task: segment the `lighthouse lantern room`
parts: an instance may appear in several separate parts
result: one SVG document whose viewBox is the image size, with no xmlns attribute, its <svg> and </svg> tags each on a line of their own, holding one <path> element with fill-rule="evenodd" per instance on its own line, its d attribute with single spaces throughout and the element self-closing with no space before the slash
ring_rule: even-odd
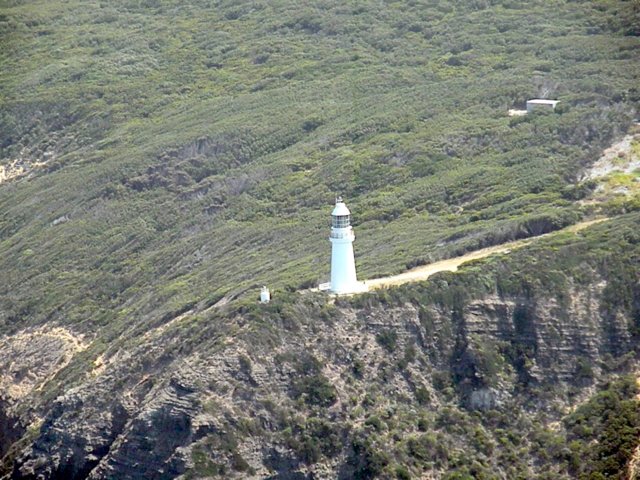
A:
<svg viewBox="0 0 640 480">
<path fill-rule="evenodd" d="M 333 293 L 341 294 L 354 293 L 366 291 L 365 285 L 357 280 L 353 247 L 353 243 L 355 236 L 350 222 L 351 218 L 350 212 L 341 197 L 337 197 L 335 207 L 332 212 L 332 223 L 330 239 L 332 245 L 331 268 L 331 275 L 330 288 Z"/>
</svg>

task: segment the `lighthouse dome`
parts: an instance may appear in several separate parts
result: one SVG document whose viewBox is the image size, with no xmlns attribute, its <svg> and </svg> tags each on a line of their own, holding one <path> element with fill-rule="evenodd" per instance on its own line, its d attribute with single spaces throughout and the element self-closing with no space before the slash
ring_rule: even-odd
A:
<svg viewBox="0 0 640 480">
<path fill-rule="evenodd" d="M 332 212 L 332 216 L 345 216 L 350 215 L 350 212 L 345 203 L 340 200 L 339 199 L 336 203 L 335 207 Z"/>
<path fill-rule="evenodd" d="M 350 227 L 350 212 L 343 201 L 341 197 L 337 197 L 335 206 L 332 212 L 332 228 L 339 229 L 345 229 Z"/>
</svg>

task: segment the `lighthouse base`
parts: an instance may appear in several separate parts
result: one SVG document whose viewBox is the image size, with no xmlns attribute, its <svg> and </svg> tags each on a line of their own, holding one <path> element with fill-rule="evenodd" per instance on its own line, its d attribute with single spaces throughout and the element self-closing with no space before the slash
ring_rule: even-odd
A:
<svg viewBox="0 0 640 480">
<path fill-rule="evenodd" d="M 361 282 L 354 282 L 347 285 L 343 284 L 339 286 L 339 289 L 334 289 L 332 285 L 329 289 L 331 293 L 338 295 L 346 295 L 350 294 L 363 293 L 368 291 L 368 287 L 365 283 Z"/>
</svg>

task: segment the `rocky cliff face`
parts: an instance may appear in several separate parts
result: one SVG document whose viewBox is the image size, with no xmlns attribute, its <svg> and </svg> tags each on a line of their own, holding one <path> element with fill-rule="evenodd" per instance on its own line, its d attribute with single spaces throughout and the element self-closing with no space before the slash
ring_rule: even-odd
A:
<svg viewBox="0 0 640 480">
<path fill-rule="evenodd" d="M 371 478 L 392 475 L 395 462 L 417 475 L 429 473 L 436 477 L 470 459 L 506 478 L 517 472 L 530 476 L 539 471 L 556 472 L 559 478 L 568 475 L 566 467 L 536 450 L 535 435 L 562 434 L 556 423 L 576 404 L 593 392 L 596 379 L 606 377 L 632 349 L 632 314 L 608 311 L 603 302 L 606 279 L 598 277 L 586 284 L 570 280 L 563 292 L 539 291 L 509 296 L 495 291 L 471 297 L 450 281 L 455 276 L 443 276 L 424 286 L 413 287 L 406 299 L 384 293 L 327 303 L 325 298 L 308 295 L 274 304 L 221 312 L 187 313 L 127 344 L 92 357 L 88 339 L 61 329 L 22 331 L 3 339 L 1 347 L 3 396 L 0 406 L 0 436 L 7 478 L 95 479 L 118 478 L 192 478 L 217 475 L 226 478 Z M 504 437 L 513 428 L 530 437 L 519 444 L 521 459 L 504 460 L 513 452 Z M 52 398 L 46 393 L 53 382 L 65 383 L 65 392 Z M 435 289 L 439 293 L 429 301 L 419 301 L 415 296 Z"/>
</svg>

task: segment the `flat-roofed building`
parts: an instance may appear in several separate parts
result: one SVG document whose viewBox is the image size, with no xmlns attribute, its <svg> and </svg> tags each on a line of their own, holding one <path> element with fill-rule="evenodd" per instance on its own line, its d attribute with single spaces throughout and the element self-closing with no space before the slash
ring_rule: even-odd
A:
<svg viewBox="0 0 640 480">
<path fill-rule="evenodd" d="M 534 111 L 553 111 L 559 102 L 558 100 L 538 99 L 531 99 L 526 102 L 526 107 L 527 113 L 531 113 Z"/>
</svg>

